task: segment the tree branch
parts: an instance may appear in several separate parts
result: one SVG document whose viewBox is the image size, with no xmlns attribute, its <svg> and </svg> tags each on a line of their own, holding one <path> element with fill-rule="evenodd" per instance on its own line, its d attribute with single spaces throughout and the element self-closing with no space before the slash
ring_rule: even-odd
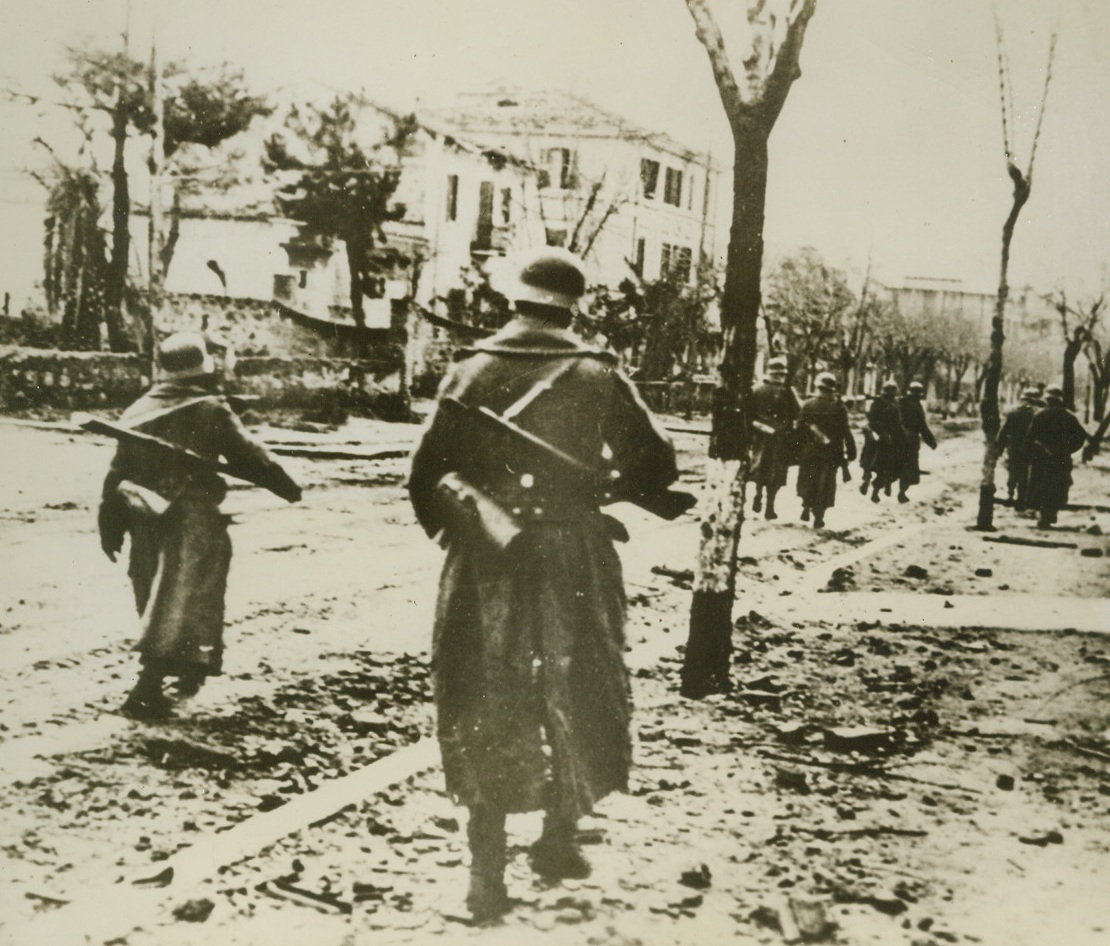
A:
<svg viewBox="0 0 1110 946">
<path fill-rule="evenodd" d="M 766 82 L 761 100 L 762 119 L 769 125 L 773 125 L 780 113 L 792 84 L 801 74 L 799 61 L 807 26 L 816 9 L 816 0 L 797 0 L 792 7 L 784 41 L 777 52 L 771 72 Z"/>
<path fill-rule="evenodd" d="M 742 93 L 733 72 L 723 38 L 715 18 L 704 0 L 686 0 L 686 4 L 695 24 L 695 34 L 706 50 L 724 108 L 732 125 L 744 118 L 744 105 Z"/>
</svg>

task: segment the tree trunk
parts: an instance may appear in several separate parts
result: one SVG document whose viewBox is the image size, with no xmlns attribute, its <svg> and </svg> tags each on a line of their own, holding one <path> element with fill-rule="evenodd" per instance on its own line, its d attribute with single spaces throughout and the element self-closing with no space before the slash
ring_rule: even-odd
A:
<svg viewBox="0 0 1110 946">
<path fill-rule="evenodd" d="M 113 189 L 113 232 L 112 251 L 106 274 L 104 300 L 104 319 L 106 324 L 110 349 L 114 352 L 133 350 L 134 344 L 127 331 L 123 308 L 130 249 L 129 217 L 130 213 L 129 183 L 125 163 L 125 149 L 127 137 L 127 117 L 122 90 L 112 115 L 113 125 L 114 153 L 111 174 Z"/>
<path fill-rule="evenodd" d="M 752 387 L 757 349 L 757 327 L 760 310 L 763 237 L 768 162 L 767 141 L 770 129 L 753 124 L 745 134 L 736 133 L 732 220 L 721 308 L 722 348 L 718 387 L 714 399 L 707 479 L 707 498 L 691 608 L 690 627 L 682 673 L 682 695 L 695 698 L 726 691 L 730 685 L 730 665 L 732 646 L 732 609 L 736 588 L 737 553 L 743 524 L 747 473 L 749 464 L 747 403 Z"/>
<path fill-rule="evenodd" d="M 347 240 L 346 245 L 350 284 L 350 300 L 353 320 L 356 326 L 354 357 L 364 360 L 368 354 L 363 290 L 362 269 L 360 262 L 364 257 L 364 248 L 356 241 Z"/>
<path fill-rule="evenodd" d="M 1075 362 L 1083 346 L 1083 333 L 1081 328 L 1077 328 L 1073 334 L 1072 338 L 1068 339 L 1066 343 L 1063 356 L 1062 387 L 1064 404 L 1071 411 L 1075 411 Z"/>
<path fill-rule="evenodd" d="M 999 454 L 997 436 L 1001 426 L 998 392 L 1003 366 L 1004 318 L 1008 292 L 1007 276 L 1011 242 L 1015 225 L 1022 208 L 1029 198 L 1030 184 L 1014 165 L 1010 164 L 1009 171 L 1013 184 L 1013 200 L 1010 212 L 1003 226 L 999 286 L 990 339 L 990 350 L 983 382 L 980 416 L 984 435 L 984 451 L 976 528 L 985 531 L 994 531 L 993 516 L 995 485 L 995 471 Z"/>
</svg>

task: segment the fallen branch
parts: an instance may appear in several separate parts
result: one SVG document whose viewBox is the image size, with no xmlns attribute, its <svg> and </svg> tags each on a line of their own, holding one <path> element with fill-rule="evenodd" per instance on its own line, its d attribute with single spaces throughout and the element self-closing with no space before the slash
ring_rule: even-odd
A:
<svg viewBox="0 0 1110 946">
<path fill-rule="evenodd" d="M 1062 739 L 1061 743 L 1069 748 L 1088 756 L 1099 759 L 1106 762 L 1110 762 L 1110 754 L 1102 752 L 1082 746 L 1069 739 Z"/>
<path fill-rule="evenodd" d="M 1079 548 L 1076 543 L 1051 541 L 1047 540 L 1030 539 L 1005 535 L 998 536 L 983 536 L 983 541 L 996 543 L 1054 549 L 1056 548 L 1073 549 Z"/>
<path fill-rule="evenodd" d="M 370 461 L 403 458 L 408 457 L 412 451 L 406 448 L 398 448 L 370 451 L 344 450 L 327 447 L 306 447 L 271 447 L 270 452 L 280 456 L 305 458 L 319 460 L 357 460 Z"/>
<path fill-rule="evenodd" d="M 847 774 L 851 774 L 912 783 L 940 789 L 965 792 L 973 794 L 982 794 L 981 790 L 967 786 L 949 783 L 943 783 L 894 772 L 868 764 L 843 762 L 783 755 L 778 753 L 759 753 L 760 758 L 792 764 L 816 766 Z"/>
</svg>

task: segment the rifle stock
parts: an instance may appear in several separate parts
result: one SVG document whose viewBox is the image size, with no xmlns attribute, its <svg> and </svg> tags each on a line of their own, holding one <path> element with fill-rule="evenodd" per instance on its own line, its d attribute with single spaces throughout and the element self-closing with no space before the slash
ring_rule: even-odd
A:
<svg viewBox="0 0 1110 946">
<path fill-rule="evenodd" d="M 648 492 L 629 490 L 622 491 L 620 481 L 610 479 L 605 472 L 574 457 L 485 407 L 474 407 L 452 398 L 443 398 L 439 409 L 453 413 L 466 424 L 471 423 L 478 429 L 506 441 L 523 456 L 526 463 L 529 459 L 543 466 L 556 468 L 560 476 L 576 490 L 597 497 L 599 504 L 628 501 L 663 519 L 673 520 L 694 506 L 697 500 L 691 493 L 670 489 Z"/>
</svg>

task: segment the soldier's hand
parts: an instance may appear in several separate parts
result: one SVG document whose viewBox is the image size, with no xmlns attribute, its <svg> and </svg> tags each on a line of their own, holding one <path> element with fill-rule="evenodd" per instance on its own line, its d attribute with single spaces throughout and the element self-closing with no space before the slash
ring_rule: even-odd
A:
<svg viewBox="0 0 1110 946">
<path fill-rule="evenodd" d="M 102 503 L 98 513 L 98 528 L 101 548 L 110 561 L 115 562 L 117 554 L 122 550 L 126 529 L 119 510 L 111 503 Z"/>
</svg>

